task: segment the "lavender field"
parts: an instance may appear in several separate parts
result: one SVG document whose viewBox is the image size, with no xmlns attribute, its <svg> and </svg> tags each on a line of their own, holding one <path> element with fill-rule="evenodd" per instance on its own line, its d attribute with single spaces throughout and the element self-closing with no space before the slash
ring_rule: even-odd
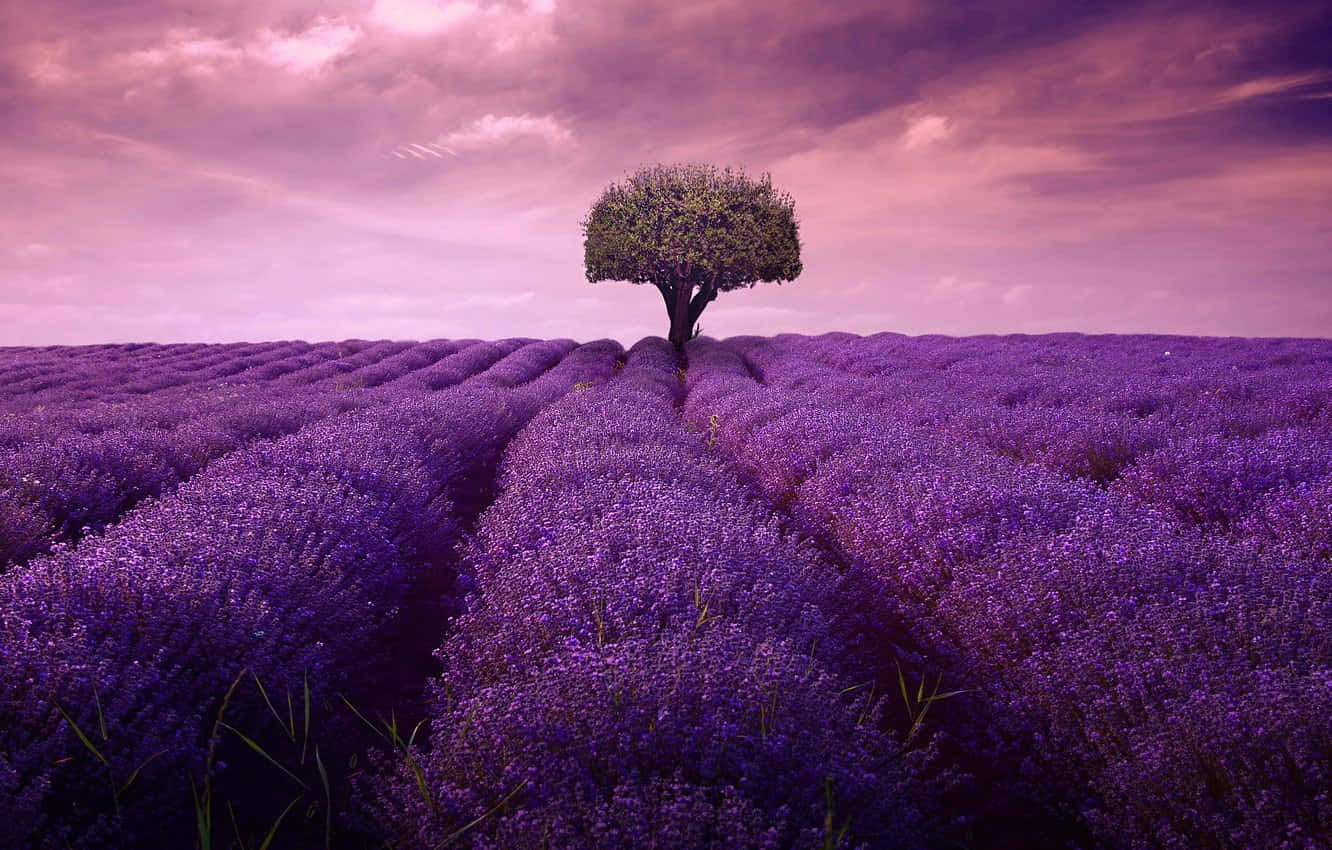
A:
<svg viewBox="0 0 1332 850">
<path fill-rule="evenodd" d="M 952 337 L 823 335 L 692 339 L 682 361 L 667 343 L 524 339 L 0 348 L 0 847 L 473 848 L 1324 848 L 1332 834 L 1332 340 L 1063 335 Z"/>
</svg>

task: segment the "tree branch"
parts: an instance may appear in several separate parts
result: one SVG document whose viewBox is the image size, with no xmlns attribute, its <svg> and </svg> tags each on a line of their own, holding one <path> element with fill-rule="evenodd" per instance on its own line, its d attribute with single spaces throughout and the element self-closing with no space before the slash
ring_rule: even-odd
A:
<svg viewBox="0 0 1332 850">
<path fill-rule="evenodd" d="M 697 292 L 690 301 L 688 313 L 688 319 L 691 329 L 696 322 L 706 305 L 717 297 L 716 282 L 719 274 L 715 271 L 709 280 L 704 281 Z"/>
</svg>

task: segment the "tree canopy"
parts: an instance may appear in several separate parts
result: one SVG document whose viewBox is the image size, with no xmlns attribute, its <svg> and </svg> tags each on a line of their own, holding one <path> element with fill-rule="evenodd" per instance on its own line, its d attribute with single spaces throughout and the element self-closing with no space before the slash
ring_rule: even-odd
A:
<svg viewBox="0 0 1332 850">
<path fill-rule="evenodd" d="M 703 309 L 720 293 L 765 282 L 793 281 L 800 273 L 798 226 L 791 197 L 776 193 L 766 172 L 757 182 L 727 168 L 721 172 L 711 165 L 676 164 L 640 169 L 623 184 L 612 184 L 595 203 L 583 223 L 586 278 L 591 283 L 612 280 L 655 285 L 663 296 L 670 319 L 670 341 L 682 349 Z"/>
</svg>

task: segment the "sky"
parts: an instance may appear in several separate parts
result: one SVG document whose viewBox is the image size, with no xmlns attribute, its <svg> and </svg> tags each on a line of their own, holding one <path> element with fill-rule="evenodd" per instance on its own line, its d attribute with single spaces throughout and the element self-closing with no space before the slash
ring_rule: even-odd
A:
<svg viewBox="0 0 1332 850">
<path fill-rule="evenodd" d="M 793 281 L 721 294 L 700 319 L 704 335 L 895 331 L 954 335 L 1059 332 L 1332 337 L 1332 3 L 1128 3 L 751 0 L 0 0 L 0 345 L 514 337 L 635 340 L 668 331 L 663 301 L 651 286 L 585 280 L 582 221 L 604 189 L 655 163 L 706 163 L 770 181 L 794 201 L 804 271 Z"/>
</svg>

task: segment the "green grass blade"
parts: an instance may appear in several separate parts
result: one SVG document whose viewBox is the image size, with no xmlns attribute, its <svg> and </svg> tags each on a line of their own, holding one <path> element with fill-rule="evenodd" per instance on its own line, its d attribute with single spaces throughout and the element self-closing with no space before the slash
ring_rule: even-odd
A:
<svg viewBox="0 0 1332 850">
<path fill-rule="evenodd" d="M 198 831 L 200 850 L 211 850 L 211 802 L 206 788 L 202 800 L 191 775 L 190 782 L 192 795 L 196 816 L 196 823 Z"/>
<path fill-rule="evenodd" d="M 103 712 L 100 702 L 100 697 L 95 684 L 93 690 L 99 725 L 100 733 L 103 741 L 109 740 Z"/>
<path fill-rule="evenodd" d="M 229 730 L 235 734 L 252 749 L 307 790 L 310 790 L 308 785 L 288 769 L 282 765 L 264 750 L 259 744 L 243 733 L 226 723 L 220 723 L 219 725 L 224 728 Z"/>
<path fill-rule="evenodd" d="M 338 696 L 359 719 L 369 728 L 387 742 L 392 743 L 391 739 L 387 736 L 374 724 L 369 721 L 343 694 L 339 693 Z"/>
<path fill-rule="evenodd" d="M 897 667 L 899 688 L 907 710 L 910 717 L 914 717 L 914 712 L 912 708 L 910 698 L 908 692 L 904 674 L 899 664 L 895 663 Z"/>
<path fill-rule="evenodd" d="M 479 824 L 503 806 L 527 784 L 529 780 L 525 779 L 493 807 L 446 838 L 438 847 L 444 847 L 454 842 L 464 834 Z"/>
<path fill-rule="evenodd" d="M 325 813 L 325 848 L 329 848 L 331 844 L 331 792 L 327 774 L 317 744 L 314 753 L 317 767 L 325 793 L 326 800 Z"/>
<path fill-rule="evenodd" d="M 278 817 L 266 834 L 258 850 L 268 850 L 284 818 L 295 804 L 302 798 L 298 796 L 292 800 Z"/>
<path fill-rule="evenodd" d="M 417 734 L 422 726 L 426 723 L 426 719 L 424 717 L 414 728 L 407 742 L 407 747 L 411 747 L 414 743 Z"/>
<path fill-rule="evenodd" d="M 164 748 L 145 759 L 131 774 L 119 789 L 117 793 L 121 796 L 126 791 L 137 778 L 142 770 L 155 759 L 168 751 Z"/>
<path fill-rule="evenodd" d="M 430 812 L 434 814 L 436 809 L 422 770 L 414 759 L 409 750 L 405 749 L 403 751 L 408 764 L 414 775 L 417 786 Z"/>
<path fill-rule="evenodd" d="M 931 702 L 946 699 L 958 695 L 971 692 L 974 689 L 962 689 L 958 690 L 954 690 L 931 696 L 924 701 Z"/>
<path fill-rule="evenodd" d="M 234 811 L 234 807 L 229 799 L 226 804 L 231 824 L 232 824 L 237 843 L 241 850 L 247 850 L 245 842 L 240 829 Z"/>
<path fill-rule="evenodd" d="M 257 674 L 252 671 L 251 674 L 267 706 L 284 731 L 289 731 L 283 720 L 271 701 Z M 289 733 L 294 744 L 294 727 Z"/>
<path fill-rule="evenodd" d="M 286 690 L 286 700 L 288 711 L 288 724 L 290 731 L 291 742 L 295 743 L 295 736 L 296 726 L 294 718 L 293 704 L 291 691 L 288 687 Z"/>
<path fill-rule="evenodd" d="M 304 698 L 304 726 L 301 755 L 301 764 L 305 764 L 305 755 L 309 737 L 311 712 L 310 708 L 311 704 L 307 672 L 303 676 Z"/>
<path fill-rule="evenodd" d="M 89 750 L 101 763 L 110 768 L 109 762 L 96 746 L 92 742 L 68 713 L 57 703 L 57 709 L 59 712 L 70 725 L 78 737 Z"/>
<path fill-rule="evenodd" d="M 403 742 L 399 735 L 395 709 L 390 708 L 389 720 L 385 725 L 385 727 L 391 737 L 391 741 L 396 745 L 403 746 Z"/>
</svg>

